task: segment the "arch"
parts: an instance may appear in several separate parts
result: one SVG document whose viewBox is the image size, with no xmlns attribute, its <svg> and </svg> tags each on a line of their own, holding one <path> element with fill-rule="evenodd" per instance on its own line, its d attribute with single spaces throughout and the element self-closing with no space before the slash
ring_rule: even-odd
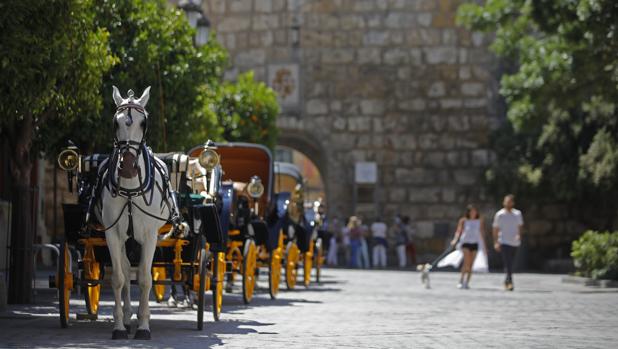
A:
<svg viewBox="0 0 618 349">
<path fill-rule="evenodd" d="M 328 201 L 332 196 L 330 195 L 328 175 L 328 158 L 321 144 L 315 140 L 313 136 L 303 132 L 287 130 L 281 130 L 277 145 L 293 149 L 303 154 L 313 162 L 317 168 L 321 176 L 324 187 L 325 196 L 327 200 L 326 203 L 327 210 L 330 210 L 330 205 Z"/>
</svg>

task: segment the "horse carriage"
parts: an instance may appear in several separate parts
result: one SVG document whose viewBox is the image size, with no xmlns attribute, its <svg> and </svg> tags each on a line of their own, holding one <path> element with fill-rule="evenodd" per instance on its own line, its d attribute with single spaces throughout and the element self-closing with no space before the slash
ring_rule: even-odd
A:
<svg viewBox="0 0 618 349">
<path fill-rule="evenodd" d="M 286 285 L 288 289 L 293 289 L 297 281 L 297 270 L 301 265 L 303 270 L 303 284 L 307 288 L 311 281 L 311 270 L 316 267 L 316 277 L 319 278 L 323 257 L 322 244 L 321 239 L 317 237 L 313 219 L 307 217 L 305 210 L 304 181 L 299 169 L 292 163 L 275 162 L 275 194 L 279 218 L 282 223 L 282 230 L 285 237 L 285 249 L 284 262 Z"/>
<path fill-rule="evenodd" d="M 227 269 L 226 276 L 226 291 L 231 293 L 237 277 L 242 275 L 242 292 L 244 304 L 248 304 L 253 297 L 260 269 L 268 269 L 269 295 L 274 299 L 278 292 L 280 280 L 283 240 L 276 217 L 272 216 L 273 170 L 273 162 L 271 152 L 263 145 L 244 143 L 222 143 L 215 145 L 220 158 L 221 165 L 224 169 L 219 197 L 220 218 L 222 229 L 228 237 L 226 252 Z M 203 147 L 198 146 L 189 151 L 189 156 L 200 156 Z"/>
<path fill-rule="evenodd" d="M 99 309 L 101 288 L 105 281 L 105 273 L 111 269 L 111 281 L 115 302 L 113 339 L 126 339 L 130 331 L 132 312 L 130 297 L 132 267 L 137 267 L 137 282 L 140 288 L 140 302 L 135 339 L 150 339 L 148 300 L 153 283 L 157 300 L 162 299 L 166 286 L 180 285 L 197 298 L 197 328 L 202 330 L 206 291 L 212 289 L 214 319 L 219 319 L 223 287 L 225 235 L 221 227 L 215 201 L 219 189 L 221 172 L 215 152 L 206 145 L 198 158 L 192 158 L 182 153 L 154 154 L 145 144 L 148 127 L 148 114 L 145 109 L 149 94 L 149 87 L 138 100 L 129 89 L 128 99 L 123 98 L 114 86 L 114 99 L 118 108 L 113 120 L 115 128 L 114 147 L 111 154 L 82 155 L 74 145 L 64 150 L 58 156 L 59 166 L 67 172 L 69 187 L 73 188 L 73 180 L 77 179 L 77 204 L 64 204 L 65 240 L 61 243 L 57 275 L 50 277 L 50 286 L 58 289 L 61 327 L 66 328 L 69 322 L 71 291 L 80 286 L 85 298 L 87 317 L 96 319 Z M 77 255 L 77 265 L 73 265 L 72 255 Z"/>
</svg>

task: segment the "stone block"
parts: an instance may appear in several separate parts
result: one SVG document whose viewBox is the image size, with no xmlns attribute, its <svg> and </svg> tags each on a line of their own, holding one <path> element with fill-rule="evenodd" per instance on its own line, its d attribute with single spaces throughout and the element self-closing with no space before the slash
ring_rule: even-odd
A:
<svg viewBox="0 0 618 349">
<path fill-rule="evenodd" d="M 273 0 L 254 0 L 255 2 L 255 12 L 260 12 L 269 13 L 274 10 L 273 9 Z"/>
<path fill-rule="evenodd" d="M 489 163 L 489 153 L 488 151 L 483 149 L 478 149 L 480 150 L 476 150 L 472 151 L 471 157 L 473 166 L 484 167 L 488 165 Z"/>
<path fill-rule="evenodd" d="M 416 19 L 419 25 L 423 27 L 428 27 L 432 25 L 432 14 L 427 12 L 428 13 L 421 13 L 417 14 Z"/>
<path fill-rule="evenodd" d="M 440 201 L 440 188 L 425 187 L 410 188 L 408 198 L 411 203 L 436 203 Z"/>
<path fill-rule="evenodd" d="M 477 96 L 482 95 L 485 91 L 485 85 L 481 83 L 475 82 L 466 82 L 461 85 L 461 92 L 463 95 L 470 96 Z"/>
<path fill-rule="evenodd" d="M 375 1 L 373 0 L 354 0 L 352 9 L 355 11 L 360 12 L 369 12 L 373 10 L 374 10 Z"/>
<path fill-rule="evenodd" d="M 551 222 L 547 220 L 535 220 L 528 223 L 527 224 L 526 230 L 532 235 L 545 235 L 550 232 L 552 231 L 553 226 Z"/>
<path fill-rule="evenodd" d="M 383 16 L 380 14 L 370 14 L 365 16 L 366 20 L 367 26 L 369 28 L 378 28 L 382 26 L 382 20 Z"/>
<path fill-rule="evenodd" d="M 387 31 L 370 30 L 364 35 L 363 40 L 364 45 L 375 46 L 383 46 L 387 44 L 389 39 L 389 32 Z"/>
<path fill-rule="evenodd" d="M 346 128 L 347 123 L 345 118 L 341 117 L 335 117 L 333 121 L 333 129 L 339 131 L 344 131 Z"/>
<path fill-rule="evenodd" d="M 312 115 L 319 115 L 328 113 L 328 107 L 327 103 L 323 100 L 317 99 L 312 99 L 307 102 L 306 107 L 307 114 Z"/>
<path fill-rule="evenodd" d="M 279 27 L 279 15 L 266 15 L 261 14 L 257 15 L 252 15 L 252 30 L 260 30 L 275 29 Z"/>
<path fill-rule="evenodd" d="M 457 184 L 464 185 L 470 185 L 477 184 L 480 178 L 480 174 L 478 171 L 474 170 L 463 169 L 459 169 L 454 171 L 454 175 L 455 181 Z"/>
<path fill-rule="evenodd" d="M 439 136 L 435 134 L 423 134 L 419 136 L 419 148 L 422 149 L 426 150 L 435 149 L 437 148 Z"/>
<path fill-rule="evenodd" d="M 406 50 L 399 48 L 389 49 L 384 52 L 384 63 L 390 65 L 403 65 L 409 62 L 409 58 L 408 53 Z"/>
<path fill-rule="evenodd" d="M 464 102 L 460 99 L 454 98 L 444 98 L 440 100 L 440 107 L 443 109 L 458 109 L 462 107 L 463 103 Z"/>
<path fill-rule="evenodd" d="M 251 22 L 250 18 L 243 17 L 239 16 L 225 16 L 221 21 L 217 27 L 217 30 L 222 33 L 229 32 L 235 32 L 247 30 L 251 27 Z"/>
<path fill-rule="evenodd" d="M 454 188 L 448 187 L 443 187 L 441 193 L 441 197 L 443 202 L 448 203 L 452 203 L 456 201 L 456 191 Z"/>
<path fill-rule="evenodd" d="M 442 44 L 445 45 L 456 45 L 457 43 L 458 35 L 457 37 L 457 32 L 453 29 L 446 29 L 442 30 Z"/>
<path fill-rule="evenodd" d="M 369 131 L 371 127 L 371 118 L 367 117 L 351 117 L 349 118 L 348 119 L 348 130 L 352 132 L 362 132 Z"/>
<path fill-rule="evenodd" d="M 321 59 L 322 63 L 329 64 L 340 64 L 351 63 L 354 59 L 354 50 L 350 49 L 328 49 L 322 51 Z"/>
<path fill-rule="evenodd" d="M 398 12 L 390 12 L 384 19 L 384 27 L 391 29 L 396 29 L 407 28 L 415 26 L 417 22 L 415 18 L 412 13 Z"/>
<path fill-rule="evenodd" d="M 365 99 L 360 102 L 361 113 L 367 115 L 379 115 L 383 113 L 384 111 L 384 101 L 382 100 L 370 99 Z"/>
<path fill-rule="evenodd" d="M 413 48 L 409 50 L 410 59 L 410 63 L 413 65 L 418 65 L 422 64 L 422 51 L 419 49 Z"/>
<path fill-rule="evenodd" d="M 395 187 L 397 188 L 390 189 L 388 198 L 390 202 L 398 202 L 396 203 L 403 202 L 406 198 L 407 192 L 405 188 L 399 187 Z"/>
<path fill-rule="evenodd" d="M 472 74 L 469 66 L 461 66 L 459 69 L 458 75 L 460 80 L 466 80 L 470 79 Z"/>
<path fill-rule="evenodd" d="M 360 15 L 345 15 L 340 18 L 340 28 L 343 30 L 361 29 L 365 27 L 365 22 L 362 16 Z"/>
<path fill-rule="evenodd" d="M 429 166 L 439 168 L 443 167 L 445 160 L 446 155 L 442 152 L 430 152 L 426 154 L 425 159 L 425 164 Z"/>
<path fill-rule="evenodd" d="M 228 0 L 229 4 L 229 8 L 230 12 L 239 12 L 246 13 L 251 12 L 252 8 L 253 0 Z"/>
<path fill-rule="evenodd" d="M 357 52 L 357 60 L 359 64 L 381 64 L 381 50 L 378 48 L 360 48 Z"/>
<path fill-rule="evenodd" d="M 415 237 L 420 239 L 424 239 L 433 237 L 434 233 L 434 222 L 432 221 L 417 221 L 416 224 L 416 233 Z"/>
<path fill-rule="evenodd" d="M 430 64 L 455 64 L 457 61 L 457 49 L 454 47 L 428 47 L 423 49 L 424 54 L 426 62 Z"/>
<path fill-rule="evenodd" d="M 429 97 L 441 97 L 445 95 L 446 93 L 446 88 L 444 82 L 439 81 L 431 84 L 427 93 Z"/>
<path fill-rule="evenodd" d="M 398 104 L 398 106 L 401 110 L 408 111 L 422 111 L 426 109 L 426 102 L 424 99 L 418 98 L 414 98 L 416 99 L 407 100 L 403 101 Z"/>
<path fill-rule="evenodd" d="M 264 49 L 251 49 L 251 50 L 240 52 L 236 55 L 235 60 L 235 64 L 241 67 L 253 67 L 264 64 L 266 60 L 266 54 Z"/>
</svg>

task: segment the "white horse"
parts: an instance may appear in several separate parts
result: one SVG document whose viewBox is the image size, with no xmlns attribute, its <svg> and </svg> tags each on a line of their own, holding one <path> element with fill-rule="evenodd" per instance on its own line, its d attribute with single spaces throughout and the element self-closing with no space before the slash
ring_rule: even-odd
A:
<svg viewBox="0 0 618 349">
<path fill-rule="evenodd" d="M 106 229 L 105 234 L 113 268 L 112 283 L 115 301 L 113 339 L 126 339 L 130 330 L 132 312 L 130 294 L 130 263 L 125 250 L 125 242 L 132 236 L 141 246 L 141 253 L 138 270 L 138 281 L 140 289 L 138 316 L 138 326 L 134 339 L 150 339 L 149 318 L 150 320 L 149 297 L 152 285 L 151 268 L 157 242 L 158 229 L 167 222 L 173 222 L 176 228 L 179 219 L 176 202 L 169 189 L 169 177 L 165 166 L 144 143 L 148 127 L 148 114 L 145 109 L 149 96 L 150 86 L 145 90 L 140 98 L 135 99 L 132 90 L 128 91 L 128 98 L 124 99 L 114 85 L 113 96 L 117 109 L 114 119 L 115 139 L 113 152 L 107 161 L 101 165 L 99 183 L 102 189 L 95 212 Z"/>
</svg>

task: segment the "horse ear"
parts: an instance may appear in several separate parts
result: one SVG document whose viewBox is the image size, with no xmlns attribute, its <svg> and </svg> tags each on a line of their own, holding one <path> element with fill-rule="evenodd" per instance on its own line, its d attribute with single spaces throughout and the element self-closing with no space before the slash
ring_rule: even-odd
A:
<svg viewBox="0 0 618 349">
<path fill-rule="evenodd" d="M 117 87 L 115 86 L 113 86 L 113 98 L 116 105 L 117 106 L 121 105 L 123 101 L 123 99 Z"/>
<path fill-rule="evenodd" d="M 142 95 L 137 101 L 142 107 L 145 107 L 149 99 L 150 86 L 148 86 L 144 91 Z"/>
</svg>

